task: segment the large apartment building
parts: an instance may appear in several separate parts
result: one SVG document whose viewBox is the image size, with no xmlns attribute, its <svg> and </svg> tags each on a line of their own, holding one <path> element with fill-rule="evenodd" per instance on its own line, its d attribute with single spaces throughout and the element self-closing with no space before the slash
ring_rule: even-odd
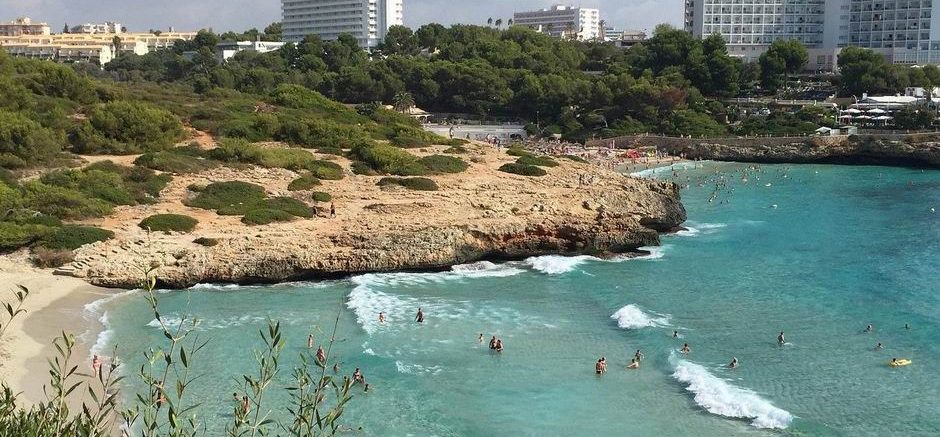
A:
<svg viewBox="0 0 940 437">
<path fill-rule="evenodd" d="M 554 36 L 585 41 L 602 39 L 603 35 L 599 10 L 579 7 L 559 5 L 554 5 L 549 8 L 534 11 L 514 12 L 513 25 L 530 27 L 544 33 Z"/>
<path fill-rule="evenodd" d="M 6 37 L 24 35 L 49 35 L 51 32 L 49 25 L 45 23 L 35 23 L 28 17 L 20 17 L 11 22 L 0 23 L 0 36 Z"/>
<path fill-rule="evenodd" d="M 302 41 L 306 35 L 317 35 L 326 40 L 334 40 L 343 34 L 348 34 L 356 38 L 362 48 L 374 48 L 383 41 L 389 28 L 394 25 L 403 25 L 403 0 L 282 0 L 282 21 L 284 41 L 296 43 Z"/>
<path fill-rule="evenodd" d="M 940 11 L 934 12 L 933 0 L 685 0 L 685 29 L 700 39 L 716 33 L 722 35 L 728 43 L 729 53 L 750 60 L 757 59 L 774 40 L 799 40 L 810 50 L 810 69 L 829 70 L 836 68 L 835 58 L 842 47 L 855 46 L 869 48 L 884 54 L 890 62 L 908 64 L 940 63 L 940 22 L 934 23 L 935 17 L 940 17 Z"/>
</svg>

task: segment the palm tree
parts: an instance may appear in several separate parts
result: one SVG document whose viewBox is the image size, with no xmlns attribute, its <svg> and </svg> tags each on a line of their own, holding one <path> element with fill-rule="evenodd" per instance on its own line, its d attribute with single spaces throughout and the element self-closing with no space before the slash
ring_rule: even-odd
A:
<svg viewBox="0 0 940 437">
<path fill-rule="evenodd" d="M 499 29 L 503 23 L 503 20 L 501 19 L 497 19 L 495 22 L 495 26 Z"/>
<path fill-rule="evenodd" d="M 492 26 L 494 21 L 493 18 L 489 18 L 487 21 L 487 25 L 490 26 Z"/>
<path fill-rule="evenodd" d="M 393 108 L 400 113 L 404 113 L 415 107 L 415 101 L 411 93 L 404 91 L 396 93 L 393 99 Z"/>
</svg>

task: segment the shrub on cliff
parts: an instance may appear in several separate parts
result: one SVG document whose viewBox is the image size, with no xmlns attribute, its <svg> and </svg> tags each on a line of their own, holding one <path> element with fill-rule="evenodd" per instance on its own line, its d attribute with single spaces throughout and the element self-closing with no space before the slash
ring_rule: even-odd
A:
<svg viewBox="0 0 940 437">
<path fill-rule="evenodd" d="M 112 205 L 103 200 L 89 197 L 83 193 L 73 189 L 45 184 L 39 181 L 30 181 L 22 185 L 22 194 L 24 206 L 35 211 L 62 219 L 76 220 L 90 218 L 102 217 L 111 213 Z"/>
<path fill-rule="evenodd" d="M 88 119 L 81 123 L 71 136 L 74 151 L 78 153 L 101 154 L 107 153 L 118 154 L 127 154 L 158 151 L 170 148 L 177 141 L 183 137 L 183 127 L 178 118 L 170 112 L 140 102 L 114 101 L 92 108 L 88 113 Z"/>
<path fill-rule="evenodd" d="M 193 240 L 193 243 L 206 247 L 211 247 L 215 246 L 219 244 L 219 239 L 204 237 L 200 237 Z"/>
<path fill-rule="evenodd" d="M 306 167 L 314 177 L 325 180 L 340 180 L 344 178 L 343 168 L 338 164 L 333 162 L 322 160 L 316 160 Z"/>
<path fill-rule="evenodd" d="M 454 154 L 464 154 L 469 152 L 469 150 L 461 145 L 455 145 L 457 146 L 452 146 L 447 149 L 444 150 L 443 153 Z"/>
<path fill-rule="evenodd" d="M 431 179 L 419 177 L 405 178 L 385 177 L 380 180 L 377 185 L 382 186 L 390 186 L 395 185 L 404 187 L 411 190 L 424 191 L 435 191 L 439 190 L 438 185 Z"/>
<path fill-rule="evenodd" d="M 189 232 L 193 231 L 198 223 L 196 219 L 188 216 L 176 214 L 157 214 L 146 218 L 137 225 L 141 228 L 155 232 Z"/>
<path fill-rule="evenodd" d="M 41 247 L 37 247 L 32 250 L 31 260 L 36 267 L 43 268 L 57 268 L 72 262 L 74 257 L 74 256 L 71 250 L 65 250 L 61 249 L 57 250 Z"/>
<path fill-rule="evenodd" d="M 187 174 L 198 173 L 217 166 L 217 162 L 181 153 L 175 153 L 172 151 L 160 151 L 162 152 L 149 153 L 139 156 L 134 162 L 135 165 L 170 173 L 181 174 Z"/>
<path fill-rule="evenodd" d="M 221 214 L 232 215 L 241 215 L 248 211 L 265 198 L 265 189 L 257 185 L 239 181 L 228 181 L 209 184 L 194 198 L 184 203 L 188 206 L 205 209 L 216 210 Z"/>
<path fill-rule="evenodd" d="M 530 156 L 533 154 L 520 147 L 509 147 L 506 151 L 507 154 L 513 156 L 521 157 L 522 156 Z"/>
<path fill-rule="evenodd" d="M 516 162 L 517 164 L 526 165 L 545 167 L 555 167 L 559 165 L 557 161 L 545 156 L 529 155 L 523 155 L 518 158 Z"/>
<path fill-rule="evenodd" d="M 241 220 L 244 223 L 250 225 L 262 225 L 277 222 L 286 222 L 294 220 L 295 216 L 285 211 L 274 209 L 253 209 L 245 214 Z"/>
<path fill-rule="evenodd" d="M 41 238 L 51 230 L 48 227 L 35 224 L 24 224 L 2 221 L 0 221 L 0 251 L 5 251 L 14 250 L 31 244 Z"/>
<path fill-rule="evenodd" d="M 352 149 L 351 154 L 353 158 L 365 163 L 374 170 L 380 173 L 397 175 L 402 176 L 413 176 L 424 175 L 428 173 L 428 169 L 420 163 L 417 157 L 406 151 L 392 146 L 377 144 L 362 144 Z"/>
<path fill-rule="evenodd" d="M 310 174 L 306 174 L 290 182 L 288 186 L 288 191 L 304 191 L 309 190 L 317 186 L 321 185 L 321 181 L 317 178 Z"/>
<path fill-rule="evenodd" d="M 69 225 L 54 229 L 44 236 L 37 244 L 37 246 L 56 250 L 74 250 L 84 245 L 113 238 L 114 233 L 110 231 L 94 227 Z"/>
<path fill-rule="evenodd" d="M 547 174 L 545 170 L 539 167 L 532 165 L 528 165 L 516 163 L 508 163 L 503 165 L 499 169 L 499 171 L 525 176 L 543 176 Z"/>
<path fill-rule="evenodd" d="M 314 202 L 322 203 L 329 202 L 332 200 L 332 196 L 328 193 L 324 192 L 314 192 L 311 197 Z"/>
<path fill-rule="evenodd" d="M 573 155 L 562 155 L 562 158 L 581 163 L 588 163 L 588 161 L 583 158 L 579 156 Z"/>
<path fill-rule="evenodd" d="M 466 170 L 469 166 L 462 159 L 455 157 L 443 155 L 431 155 L 419 159 L 419 163 L 427 168 L 430 172 L 435 174 L 452 173 L 460 173 Z"/>
<path fill-rule="evenodd" d="M 296 217 L 309 218 L 313 217 L 313 212 L 311 208 L 301 201 L 288 197 L 275 197 L 260 202 L 256 207 L 260 209 L 277 210 L 283 211 Z"/>
<path fill-rule="evenodd" d="M 64 136 L 53 130 L 44 127 L 29 117 L 22 114 L 0 110 L 0 167 L 11 168 L 17 168 L 26 167 L 42 163 L 62 151 L 65 141 Z"/>
</svg>

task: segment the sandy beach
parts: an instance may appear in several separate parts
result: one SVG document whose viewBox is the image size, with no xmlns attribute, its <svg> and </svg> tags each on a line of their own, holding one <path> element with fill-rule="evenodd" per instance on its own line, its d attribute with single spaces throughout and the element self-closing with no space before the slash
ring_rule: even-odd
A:
<svg viewBox="0 0 940 437">
<path fill-rule="evenodd" d="M 71 333 L 76 337 L 76 348 L 72 361 L 82 369 L 83 364 L 90 362 L 88 351 L 102 328 L 98 322 L 86 320 L 84 314 L 84 305 L 115 293 L 110 290 L 92 286 L 77 278 L 52 275 L 51 271 L 31 268 L 23 252 L 0 256 L 0 302 L 10 302 L 16 285 L 23 285 L 31 291 L 25 303 L 26 315 L 18 317 L 9 327 L 0 342 L 0 380 L 5 381 L 16 392 L 22 392 L 22 399 L 35 403 L 44 399 L 42 387 L 48 380 L 47 359 L 56 354 L 52 341 L 64 331 Z"/>
</svg>

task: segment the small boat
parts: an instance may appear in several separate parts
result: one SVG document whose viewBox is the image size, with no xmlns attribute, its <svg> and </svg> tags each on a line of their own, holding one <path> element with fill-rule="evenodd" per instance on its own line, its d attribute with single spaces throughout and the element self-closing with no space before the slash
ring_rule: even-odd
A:
<svg viewBox="0 0 940 437">
<path fill-rule="evenodd" d="M 896 359 L 898 360 L 893 360 L 888 364 L 892 367 L 900 367 L 909 365 L 913 362 L 912 361 L 908 359 Z"/>
</svg>

